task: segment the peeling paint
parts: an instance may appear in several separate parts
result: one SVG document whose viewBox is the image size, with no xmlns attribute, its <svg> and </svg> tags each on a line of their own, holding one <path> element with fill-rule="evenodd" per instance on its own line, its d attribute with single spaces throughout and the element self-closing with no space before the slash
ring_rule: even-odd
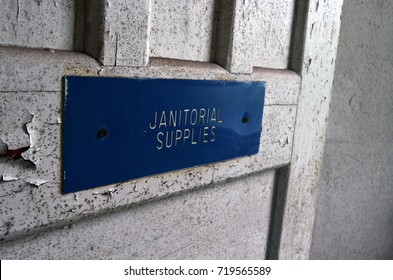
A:
<svg viewBox="0 0 393 280">
<path fill-rule="evenodd" d="M 6 182 L 9 181 L 15 181 L 19 179 L 16 175 L 12 174 L 3 174 L 2 176 L 2 180 Z"/>
<path fill-rule="evenodd" d="M 87 1 L 88 9 L 87 20 L 91 22 L 87 27 L 85 41 L 85 51 L 86 51 L 104 65 L 113 66 L 144 66 L 148 64 L 149 45 L 147 39 L 150 35 L 151 0 L 146 0 L 142 1 L 116 1 L 112 2 L 106 1 Z M 120 11 L 128 11 L 127 13 Z"/>
<path fill-rule="evenodd" d="M 43 232 L 36 236 L 23 238 L 2 244 L 0 252 L 0 258 L 5 259 L 13 258 L 20 259 L 93 259 L 101 258 L 112 259 L 194 259 L 200 257 L 202 251 L 204 258 L 263 259 L 265 254 L 269 227 L 271 196 L 274 183 L 274 171 L 267 171 L 225 184 L 220 184 L 214 187 L 201 189 L 190 193 L 186 193 L 153 203 L 144 204 L 139 207 L 126 209 L 94 218 L 79 221 L 77 225 L 63 225 L 56 230 Z M 8 227 L 12 229 L 13 220 L 8 220 Z M 71 210 L 63 215 L 74 215 Z M 251 216 L 250 213 L 259 213 Z"/>
<path fill-rule="evenodd" d="M 30 146 L 28 150 L 22 154 L 22 157 L 26 160 L 28 160 L 34 163 L 35 164 L 37 164 L 37 160 L 38 159 L 34 158 L 34 154 L 39 151 L 39 148 L 36 147 L 37 144 L 38 132 L 35 125 L 33 124 L 35 119 L 36 115 L 35 115 L 31 113 L 33 116 L 32 120 L 31 122 L 26 124 L 26 126 L 30 139 Z"/>
<path fill-rule="evenodd" d="M 15 160 L 20 159 L 22 157 L 23 153 L 29 149 L 29 147 L 24 147 L 14 150 L 8 150 L 6 143 L 5 145 L 6 149 L 2 154 L 1 152 L 0 157 L 9 158 L 11 158 Z"/>
<path fill-rule="evenodd" d="M 196 188 L 206 187 L 252 173 L 288 164 L 290 160 L 291 145 L 281 146 L 277 143 L 271 143 L 270 139 L 276 139 L 288 131 L 287 125 L 294 126 L 296 102 L 300 79 L 295 73 L 287 70 L 283 71 L 257 69 L 253 75 L 231 75 L 221 67 L 210 64 L 197 65 L 193 62 L 184 62 L 163 60 L 157 61 L 151 67 L 99 67 L 97 63 L 85 55 L 73 53 L 67 55 L 59 51 L 53 53 L 37 50 L 17 50 L 10 48 L 0 48 L 0 60 L 7 59 L 6 63 L 0 63 L 0 70 L 5 73 L 11 70 L 2 66 L 11 64 L 21 71 L 18 77 L 11 79 L 5 84 L 0 84 L 0 90 L 8 91 L 2 93 L 0 107 L 4 106 L 8 124 L 12 124 L 19 113 L 23 112 L 19 129 L 7 129 L 7 137 L 14 140 L 16 136 L 23 136 L 16 147 L 28 147 L 29 149 L 22 154 L 23 158 L 14 161 L 10 158 L 0 158 L 0 170 L 7 175 L 15 175 L 19 180 L 2 182 L 0 215 L 3 220 L 15 218 L 6 238 L 0 230 L 0 238 L 10 239 L 45 228 L 71 222 L 84 217 L 94 216 L 115 209 L 186 192 Z M 139 76 L 143 78 L 184 78 L 239 80 L 266 80 L 271 86 L 267 92 L 260 153 L 255 156 L 184 170 L 163 174 L 80 192 L 76 195 L 63 195 L 61 187 L 61 109 L 62 104 L 61 79 L 63 75 L 97 75 L 98 70 L 104 76 Z M 39 65 L 39 69 L 35 70 L 28 65 Z M 66 60 L 71 66 L 64 67 Z M 290 130 L 289 138 L 294 132 Z M 10 93 L 9 89 L 17 89 Z M 5 136 L 0 133 L 1 140 Z M 13 209 L 20 207 L 17 212 Z M 31 73 L 39 75 L 33 77 Z M 39 83 L 28 82 L 31 80 Z"/>
<path fill-rule="evenodd" d="M 28 178 L 24 180 L 26 181 L 26 182 L 34 186 L 40 187 L 42 185 L 48 182 L 47 180 L 39 179 Z"/>
<path fill-rule="evenodd" d="M 15 1 L 7 1 L 10 3 L 2 3 L 2 12 L 0 18 L 0 26 L 5 27 L 0 34 L 0 42 L 4 44 L 34 48 L 50 48 L 72 50 L 73 48 L 74 28 L 75 24 L 74 20 L 74 16 L 76 9 L 76 1 L 72 0 L 62 0 L 62 5 L 57 5 L 57 2 L 50 0 L 31 1 L 21 0 Z M 9 15 L 13 15 L 11 18 Z"/>
<path fill-rule="evenodd" d="M 288 136 L 287 136 L 283 138 L 278 140 L 279 143 L 281 147 L 283 147 L 288 144 L 289 144 L 289 140 Z"/>
</svg>

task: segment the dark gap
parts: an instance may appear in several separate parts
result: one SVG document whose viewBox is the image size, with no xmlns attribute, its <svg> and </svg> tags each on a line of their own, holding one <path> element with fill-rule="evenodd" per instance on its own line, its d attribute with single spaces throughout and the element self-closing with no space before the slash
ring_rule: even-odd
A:
<svg viewBox="0 0 393 280">
<path fill-rule="evenodd" d="M 83 51 L 93 57 L 99 62 L 102 58 L 102 49 L 104 40 L 106 35 L 104 30 L 105 12 L 105 1 L 82 0 L 83 4 L 79 4 L 83 10 L 80 21 L 80 26 L 84 25 L 83 26 Z"/>
<path fill-rule="evenodd" d="M 275 179 L 275 183 L 273 192 L 270 222 L 267 242 L 266 257 L 267 260 L 277 260 L 279 257 L 279 251 L 281 239 L 281 235 L 283 226 L 283 219 L 286 201 L 287 196 L 288 182 L 290 166 L 286 166 L 277 170 Z"/>
<path fill-rule="evenodd" d="M 7 145 L 0 140 L 0 158 L 7 158 L 7 160 L 11 160 L 13 161 L 12 165 L 17 165 L 22 168 L 32 170 L 36 167 L 34 163 L 29 160 L 25 160 L 22 156 L 22 152 L 23 153 L 29 149 L 31 147 L 24 147 L 14 150 L 9 150 Z"/>
<path fill-rule="evenodd" d="M 212 33 L 212 38 L 210 50 L 210 62 L 218 64 L 225 68 L 226 66 L 230 48 L 233 21 L 233 17 L 235 1 L 231 0 L 214 0 L 214 11 Z"/>
<path fill-rule="evenodd" d="M 29 148 L 29 146 L 25 147 L 24 147 L 14 150 L 9 150 L 7 147 L 7 150 L 3 153 L 0 154 L 0 157 L 11 158 L 15 160 L 23 158 L 22 157 L 22 153 L 28 150 Z"/>
<path fill-rule="evenodd" d="M 292 24 L 291 38 L 290 45 L 290 52 L 288 62 L 288 69 L 294 71 L 299 74 L 300 74 L 302 67 L 302 63 L 304 51 L 305 36 L 305 32 L 307 16 L 309 4 L 309 0 L 296 0 L 295 3 L 293 19 Z"/>
<path fill-rule="evenodd" d="M 86 7 L 86 0 L 74 0 L 75 12 L 75 19 L 74 36 L 73 49 L 74 51 L 83 52 L 84 48 L 85 29 Z"/>
</svg>

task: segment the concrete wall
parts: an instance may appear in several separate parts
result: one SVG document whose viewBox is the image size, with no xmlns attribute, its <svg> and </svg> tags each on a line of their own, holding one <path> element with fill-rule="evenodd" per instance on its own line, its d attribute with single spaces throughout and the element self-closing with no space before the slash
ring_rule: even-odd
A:
<svg viewBox="0 0 393 280">
<path fill-rule="evenodd" d="M 199 61 L 214 62 L 215 58 L 215 48 L 219 45 L 214 41 L 220 21 L 219 17 L 223 18 L 223 11 L 230 13 L 229 1 L 215 0 L 189 0 L 175 1 L 167 0 L 163 1 L 152 1 L 151 57 L 166 57 Z M 263 1 L 246 1 L 249 11 L 244 10 L 247 15 L 246 20 L 252 23 L 251 32 L 253 65 L 267 68 L 286 69 L 289 61 L 291 33 L 294 11 L 294 0 L 265 0 Z"/>
<path fill-rule="evenodd" d="M 71 0 L 52 1 L 50 0 L 28 1 L 20 1 L 0 0 L 0 21 L 1 25 L 0 38 L 0 44 L 16 45 L 21 46 L 37 48 L 47 48 L 72 50 L 74 45 L 74 34 L 76 18 L 77 1 Z"/>
<path fill-rule="evenodd" d="M 0 39 L 0 155 L 0 243 L 0 258 L 265 258 L 267 248 L 276 169 L 290 163 L 291 151 L 300 81 L 299 75 L 287 68 L 294 0 L 285 0 L 280 7 L 269 0 L 265 4 L 270 7 L 268 17 L 279 14 L 282 5 L 286 7 L 280 20 L 288 23 L 281 28 L 283 34 L 274 34 L 275 26 L 266 25 L 253 11 L 257 1 L 187 1 L 175 6 L 173 1 L 164 2 L 147 0 L 129 1 L 118 0 L 84 1 L 5 1 L 1 3 L 7 16 L 1 18 L 4 27 Z M 140 77 L 145 78 L 198 79 L 252 81 L 267 81 L 267 86 L 260 151 L 257 155 L 148 177 L 64 195 L 61 189 L 63 79 L 65 75 Z M 258 60 L 265 69 L 253 69 L 253 46 L 261 43 L 254 39 L 254 33 L 244 33 L 251 24 L 262 24 L 269 40 L 283 46 L 283 50 L 271 49 L 272 56 L 278 55 L 282 70 L 273 70 L 268 61 Z M 209 55 L 227 44 L 226 51 L 220 52 L 219 59 Z M 19 158 L 3 155 L 20 149 Z M 226 28 L 227 19 L 230 33 L 221 33 L 221 29 Z M 59 21 L 65 30 L 56 30 Z M 224 67 L 213 63 L 219 60 Z M 76 52 L 83 49 L 88 53 Z"/>
<path fill-rule="evenodd" d="M 322 177 L 313 238 L 311 257 L 318 259 L 393 259 L 393 89 L 393 4 L 391 0 L 368 1 L 344 0 L 342 23 L 329 125 Z"/>
<path fill-rule="evenodd" d="M 308 258 L 316 193 L 319 176 L 337 45 L 342 0 L 323 1 L 265 0 L 231 0 L 179 1 L 180 5 L 173 5 L 173 1 L 138 0 L 20 1 L 2 0 L 0 49 L 0 258 L 263 258 L 268 255 L 283 258 Z M 133 180 L 68 194 L 61 192 L 62 132 L 62 103 L 64 92 L 63 78 L 68 75 L 114 77 L 254 81 L 267 82 L 262 132 L 259 153 L 255 155 Z M 277 185 L 283 186 L 283 191 L 277 191 Z M 273 248 L 277 254 L 268 253 Z M 276 197 L 285 192 L 285 197 Z"/>
<path fill-rule="evenodd" d="M 170 198 L 128 209 L 111 213 L 92 219 L 85 220 L 75 224 L 3 244 L 0 250 L 0 259 L 14 258 L 19 259 L 261 259 L 265 259 L 270 214 L 271 196 L 274 180 L 274 171 L 253 175 L 243 179 L 198 190 Z"/>
</svg>

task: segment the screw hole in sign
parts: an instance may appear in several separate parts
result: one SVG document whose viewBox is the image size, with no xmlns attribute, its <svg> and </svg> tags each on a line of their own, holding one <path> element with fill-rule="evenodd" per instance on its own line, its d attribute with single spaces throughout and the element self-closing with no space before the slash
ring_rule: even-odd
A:
<svg viewBox="0 0 393 280">
<path fill-rule="evenodd" d="M 97 136 L 99 139 L 103 139 L 106 138 L 109 134 L 109 132 L 107 128 L 102 128 L 97 132 Z"/>
<path fill-rule="evenodd" d="M 242 119 L 242 123 L 245 124 L 247 124 L 249 121 L 249 117 L 247 113 L 245 113 Z"/>
</svg>

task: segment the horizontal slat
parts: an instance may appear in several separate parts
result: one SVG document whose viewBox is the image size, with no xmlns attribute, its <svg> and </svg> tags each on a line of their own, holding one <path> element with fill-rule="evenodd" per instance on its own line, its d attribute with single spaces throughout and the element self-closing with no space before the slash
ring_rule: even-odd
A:
<svg viewBox="0 0 393 280">
<path fill-rule="evenodd" d="M 22 48 L 0 47 L 0 91 L 62 91 L 62 79 L 64 75 L 103 76 L 118 76 L 148 78 L 203 79 L 230 80 L 246 81 L 251 80 L 267 81 L 267 92 L 265 104 L 296 104 L 298 91 L 300 84 L 300 77 L 294 72 L 287 70 L 274 70 L 255 67 L 253 75 L 241 75 L 231 74 L 217 64 L 187 61 L 167 59 L 152 59 L 149 67 L 102 67 L 93 59 L 85 54 L 61 51 L 51 52 L 43 50 L 35 50 Z"/>
<path fill-rule="evenodd" d="M 193 192 L 111 214 L 78 223 L 72 226 L 41 233 L 37 236 L 28 237 L 1 245 L 0 259 L 154 259 L 193 259 L 197 258 L 214 259 L 263 259 L 265 256 L 274 178 L 274 171 L 269 171 L 228 183 L 206 188 Z M 249 213 L 258 213 L 253 215 Z"/>
<path fill-rule="evenodd" d="M 30 110 L 33 114 L 32 122 L 27 124 L 30 141 L 30 149 L 23 154 L 27 161 L 8 158 L 0 158 L 0 168 L 3 178 L 17 178 L 10 181 L 2 182 L 0 208 L 0 216 L 3 221 L 13 221 L 8 228 L 2 228 L 2 238 L 11 238 L 18 234 L 22 234 L 37 228 L 68 222 L 87 215 L 92 215 L 119 207 L 133 204 L 212 184 L 283 165 L 288 164 L 290 159 L 296 105 L 282 106 L 266 106 L 263 121 L 263 129 L 261 139 L 260 152 L 255 156 L 236 159 L 214 164 L 144 178 L 115 185 L 107 186 L 65 195 L 61 194 L 60 172 L 61 160 L 59 156 L 61 144 L 60 137 L 61 125 L 56 121 L 60 114 L 60 93 L 53 92 L 49 93 L 45 92 L 34 93 L 26 92 L 10 93 L 0 93 L 6 102 L 4 106 L 7 119 L 17 116 L 21 110 Z M 5 139 L 17 139 L 26 134 L 22 125 L 16 129 L 3 131 L 0 138 Z M 26 145 L 25 138 L 21 144 Z M 19 106 L 13 107 L 16 102 Z M 36 112 L 32 110 L 39 107 Z"/>
<path fill-rule="evenodd" d="M 38 50 L 26 48 L 0 47 L 0 91 L 62 91 L 62 78 L 67 69 L 67 66 L 72 65 L 76 67 L 86 67 L 88 72 L 92 72 L 97 73 L 99 64 L 92 58 L 84 54 L 75 52 L 60 51 Z"/>
<path fill-rule="evenodd" d="M 68 223 L 73 220 L 150 200 L 159 198 L 205 186 L 288 164 L 290 160 L 294 125 L 295 121 L 297 93 L 300 80 L 296 74 L 288 70 L 274 71 L 256 68 L 253 75 L 232 75 L 218 65 L 207 63 L 200 63 L 162 59 L 152 60 L 150 67 L 101 67 L 92 59 L 86 55 L 69 52 L 53 52 L 25 49 L 0 48 L 1 86 L 0 91 L 2 119 L 0 139 L 11 148 L 31 147 L 23 155 L 26 161 L 22 159 L 0 158 L 0 169 L 3 181 L 0 191 L 0 215 L 2 221 L 10 221 L 6 227 L 1 228 L 1 238 L 9 239 L 45 227 Z M 143 77 L 149 78 L 204 79 L 241 80 L 259 80 L 267 82 L 267 91 L 263 122 L 260 151 L 257 155 L 150 177 L 65 195 L 61 194 L 61 124 L 62 76 L 71 75 Z"/>
</svg>

